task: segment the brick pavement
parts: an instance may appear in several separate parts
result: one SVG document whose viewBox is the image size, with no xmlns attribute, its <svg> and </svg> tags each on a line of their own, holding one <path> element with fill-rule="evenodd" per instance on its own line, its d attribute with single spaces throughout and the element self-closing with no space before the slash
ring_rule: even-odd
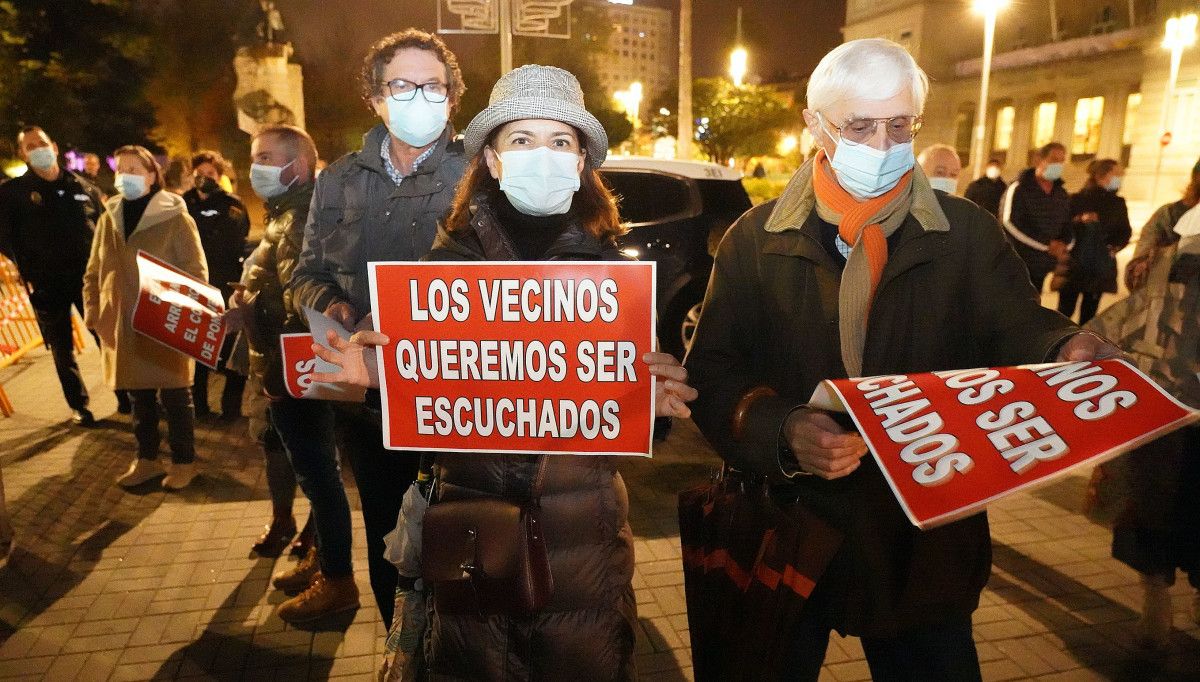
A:
<svg viewBox="0 0 1200 682">
<path fill-rule="evenodd" d="M 48 354 L 42 351 L 0 374 L 19 413 L 0 422 L 0 463 L 17 533 L 15 549 L 0 570 L 0 679 L 54 680 L 243 679 L 251 680 L 368 679 L 382 649 L 384 628 L 368 595 L 361 521 L 355 512 L 356 575 L 365 605 L 357 612 L 314 629 L 292 629 L 273 614 L 284 597 L 267 584 L 278 561 L 253 557 L 248 549 L 271 512 L 260 455 L 243 428 L 202 425 L 197 434 L 202 479 L 180 495 L 150 489 L 128 493 L 111 483 L 134 454 L 128 418 L 115 414 L 115 399 L 100 386 L 97 352 L 92 347 L 80 357 L 102 427 L 87 432 L 70 427 Z M 1019 495 L 991 509 L 996 567 L 974 622 L 985 679 L 1103 680 L 1200 680 L 1200 629 L 1187 618 L 1189 593 L 1181 580 L 1173 590 L 1177 627 L 1168 654 L 1140 654 L 1130 638 L 1140 597 L 1134 573 L 1108 557 L 1109 533 L 1076 514 L 1085 478 L 1076 476 L 1029 494 Z M 641 620 L 637 649 L 639 671 L 644 680 L 689 680 L 691 675 L 675 512 L 675 492 L 704 478 L 716 460 L 690 423 L 680 424 L 652 461 L 627 461 L 622 466 L 629 487 L 637 556 L 634 581 Z M 858 641 L 833 637 L 822 680 L 850 681 L 870 678 Z M 297 501 L 297 517 L 307 512 L 303 497 Z"/>
</svg>

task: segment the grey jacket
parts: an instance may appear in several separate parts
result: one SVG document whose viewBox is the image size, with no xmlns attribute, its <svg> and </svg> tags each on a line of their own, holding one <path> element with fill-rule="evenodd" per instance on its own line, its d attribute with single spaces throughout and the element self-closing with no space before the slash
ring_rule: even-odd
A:
<svg viewBox="0 0 1200 682">
<path fill-rule="evenodd" d="M 362 149 L 342 157 L 319 175 L 311 205 L 299 262 L 288 285 L 292 305 L 297 314 L 304 305 L 323 312 L 331 303 L 344 302 L 351 304 L 360 318 L 370 311 L 367 265 L 369 261 L 416 261 L 431 250 L 439 221 L 447 214 L 466 163 L 461 142 L 453 141 L 453 130 L 448 125 L 432 154 L 397 187 L 387 174 L 379 152 L 388 129 L 380 123 L 365 135 Z"/>
</svg>

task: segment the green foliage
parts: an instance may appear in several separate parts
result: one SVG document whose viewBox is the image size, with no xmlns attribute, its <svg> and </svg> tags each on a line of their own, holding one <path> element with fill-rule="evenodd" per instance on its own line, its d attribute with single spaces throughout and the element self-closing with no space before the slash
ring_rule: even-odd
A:
<svg viewBox="0 0 1200 682">
<path fill-rule="evenodd" d="M 750 85 L 737 88 L 725 78 L 702 78 L 695 81 L 693 87 L 694 116 L 701 122 L 696 128 L 697 143 L 714 162 L 725 164 L 730 158 L 755 156 L 770 153 L 774 149 L 780 132 L 798 124 L 798 113 L 790 109 L 767 88 Z"/>
<path fill-rule="evenodd" d="M 105 153 L 122 144 L 136 143 L 153 145 L 152 131 L 156 124 L 155 112 L 145 96 L 145 81 L 151 70 L 152 54 L 148 27 L 140 12 L 134 11 L 131 0 L 23 0 L 19 2 L 0 2 L 0 76 L 5 84 L 0 95 L 0 138 L 11 139 L 22 125 L 36 124 L 44 127 L 64 151 L 72 147 Z"/>
</svg>

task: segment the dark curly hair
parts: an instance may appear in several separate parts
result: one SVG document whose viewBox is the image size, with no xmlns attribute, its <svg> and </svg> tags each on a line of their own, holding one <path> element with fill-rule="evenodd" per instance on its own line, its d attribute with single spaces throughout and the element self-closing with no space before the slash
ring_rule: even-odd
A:
<svg viewBox="0 0 1200 682">
<path fill-rule="evenodd" d="M 451 112 L 455 111 L 466 88 L 456 56 L 438 36 L 416 29 L 411 28 L 389 35 L 375 42 L 369 49 L 364 59 L 359 79 L 361 96 L 370 109 L 372 99 L 382 94 L 381 83 L 384 69 L 400 50 L 413 48 L 428 51 L 434 54 L 445 66 Z"/>
</svg>

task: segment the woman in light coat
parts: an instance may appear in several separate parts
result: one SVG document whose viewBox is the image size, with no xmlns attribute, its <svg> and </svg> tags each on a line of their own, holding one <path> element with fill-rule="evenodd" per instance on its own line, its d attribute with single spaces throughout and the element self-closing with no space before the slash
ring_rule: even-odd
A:
<svg viewBox="0 0 1200 682">
<path fill-rule="evenodd" d="M 162 170 L 148 150 L 139 146 L 125 146 L 115 151 L 118 195 L 107 201 L 105 213 L 98 224 L 84 280 L 85 324 L 100 337 L 105 378 L 111 388 L 128 391 L 132 401 L 132 421 L 138 447 L 137 457 L 117 483 L 131 488 L 166 474 L 162 486 L 173 491 L 187 486 L 195 478 L 194 451 L 194 410 L 191 394 L 193 360 L 133 330 L 132 316 L 139 289 L 137 254 L 140 249 L 181 269 L 203 281 L 207 281 L 207 268 L 197 229 L 181 197 L 165 190 Z M 166 418 L 173 465 L 168 472 L 157 460 L 160 437 L 158 426 L 160 400 Z"/>
</svg>

